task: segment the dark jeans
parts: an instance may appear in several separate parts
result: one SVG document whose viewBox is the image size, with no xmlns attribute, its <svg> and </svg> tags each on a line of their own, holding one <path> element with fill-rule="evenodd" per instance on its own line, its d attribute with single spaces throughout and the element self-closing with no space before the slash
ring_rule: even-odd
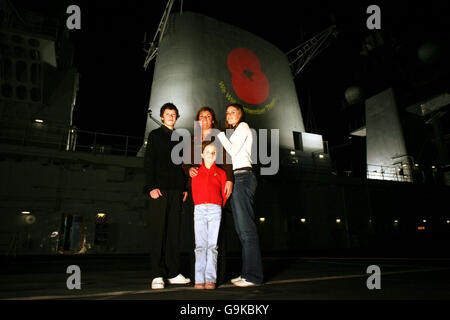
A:
<svg viewBox="0 0 450 320">
<path fill-rule="evenodd" d="M 235 173 L 235 179 L 233 191 L 233 195 L 231 201 L 232 211 L 234 219 L 236 231 L 240 240 L 242 248 L 242 270 L 241 277 L 253 283 L 260 284 L 263 282 L 263 271 L 259 240 L 253 207 L 253 199 L 257 185 L 257 180 L 252 171 L 245 171 L 243 172 Z"/>
<path fill-rule="evenodd" d="M 150 243 L 151 273 L 152 280 L 154 277 L 173 278 L 179 274 L 180 262 L 180 225 L 182 209 L 182 191 L 175 191 L 161 190 L 162 196 L 156 199 L 152 199 L 149 195 L 149 221 Z"/>
</svg>

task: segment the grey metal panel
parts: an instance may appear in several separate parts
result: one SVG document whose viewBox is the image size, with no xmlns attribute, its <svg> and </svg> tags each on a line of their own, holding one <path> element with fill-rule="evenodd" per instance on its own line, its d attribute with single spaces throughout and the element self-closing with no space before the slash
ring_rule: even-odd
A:
<svg viewBox="0 0 450 320">
<path fill-rule="evenodd" d="M 292 131 L 304 132 L 304 125 L 294 84 L 286 56 L 277 48 L 263 39 L 236 27 L 196 13 L 186 12 L 182 14 L 174 13 L 170 16 L 164 37 L 160 44 L 156 61 L 149 105 L 154 117 L 159 118 L 159 108 L 166 102 L 173 102 L 179 109 L 181 116 L 175 127 L 193 131 L 193 123 L 196 112 L 200 107 L 207 105 L 214 109 L 222 126 L 225 120 L 225 107 L 234 100 L 246 106 L 248 123 L 255 129 L 280 129 L 280 147 L 294 149 Z M 253 53 L 260 62 L 260 71 L 266 76 L 269 86 L 267 98 L 255 104 L 249 103 L 237 94 L 232 82 L 232 75 L 227 63 L 228 56 L 235 48 L 242 48 Z M 145 135 L 154 128 L 153 121 L 148 118 Z M 253 80 L 258 71 L 248 75 Z M 256 63 L 254 58 L 250 63 Z"/>
<path fill-rule="evenodd" d="M 386 175 L 391 177 L 395 180 L 398 169 L 401 169 L 403 164 L 409 165 L 407 151 L 402 127 L 397 108 L 397 105 L 393 89 L 390 88 L 366 100 L 366 123 L 367 145 L 367 162 L 369 173 L 369 178 L 379 178 L 380 170 L 384 169 L 382 178 L 386 179 Z"/>
</svg>

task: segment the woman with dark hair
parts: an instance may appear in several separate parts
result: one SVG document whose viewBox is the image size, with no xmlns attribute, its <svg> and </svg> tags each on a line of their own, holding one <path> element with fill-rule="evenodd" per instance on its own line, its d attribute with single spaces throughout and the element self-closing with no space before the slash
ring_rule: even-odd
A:
<svg viewBox="0 0 450 320">
<path fill-rule="evenodd" d="M 235 285 L 241 287 L 245 287 L 258 285 L 263 282 L 263 271 L 259 240 L 253 207 L 253 199 L 257 185 L 257 180 L 252 170 L 251 157 L 253 138 L 250 128 L 247 123 L 243 121 L 245 113 L 241 104 L 230 104 L 226 110 L 226 128 L 234 130 L 232 134 L 228 139 L 224 132 L 219 133 L 217 137 L 230 155 L 232 159 L 233 171 L 235 180 L 231 204 L 236 230 L 242 246 L 242 272 L 240 276 L 230 281 Z"/>
<path fill-rule="evenodd" d="M 213 142 L 215 138 L 212 131 L 217 128 L 218 122 L 214 110 L 208 106 L 204 106 L 198 110 L 195 119 L 201 130 L 200 136 L 194 136 L 191 142 L 191 158 L 189 163 L 183 163 L 182 165 L 185 175 L 189 178 L 188 185 L 188 190 L 191 191 L 191 179 L 197 177 L 198 170 L 202 163 L 201 157 L 195 158 L 195 154 L 201 155 L 202 143 L 206 141 Z M 190 260 L 191 278 L 195 283 L 195 261 L 194 250 L 195 246 L 194 233 L 194 203 L 192 197 L 192 192 L 189 192 L 189 196 L 183 206 L 186 218 L 188 237 L 190 238 L 188 248 L 190 255 Z M 226 244 L 224 230 L 228 213 L 230 211 L 228 201 L 222 216 L 222 221 L 219 234 L 218 247 L 219 247 L 217 283 L 219 284 L 225 279 L 225 250 Z M 228 199 L 230 197 L 233 187 L 234 177 L 231 163 L 226 163 L 226 153 L 222 151 L 222 161 L 216 162 L 217 166 L 226 172 L 227 179 L 224 191 Z"/>
<path fill-rule="evenodd" d="M 209 133 L 210 129 L 213 128 L 217 128 L 217 121 L 215 113 L 213 109 L 207 106 L 204 106 L 197 111 L 195 119 L 197 121 L 202 121 L 202 119 L 206 118 L 210 118 L 211 122 L 208 126 L 204 125 L 201 127 L 204 128 L 206 129 L 204 131 Z"/>
</svg>

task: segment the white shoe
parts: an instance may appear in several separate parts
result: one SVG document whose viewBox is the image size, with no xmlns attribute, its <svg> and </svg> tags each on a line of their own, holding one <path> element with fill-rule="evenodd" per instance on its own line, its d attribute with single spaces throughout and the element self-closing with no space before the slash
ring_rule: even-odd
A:
<svg viewBox="0 0 450 320">
<path fill-rule="evenodd" d="M 243 277 L 239 276 L 235 278 L 230 280 L 231 283 L 233 284 L 237 282 L 238 281 L 242 280 L 242 278 Z"/>
<path fill-rule="evenodd" d="M 168 280 L 170 284 L 189 284 L 191 282 L 189 278 L 185 278 L 182 274 L 180 274 L 175 277 Z"/>
<path fill-rule="evenodd" d="M 233 283 L 235 286 L 242 287 L 247 287 L 256 286 L 256 284 L 248 281 L 244 279 L 240 279 L 242 280 L 239 280 Z"/>
<path fill-rule="evenodd" d="M 164 289 L 164 287 L 165 285 L 162 277 L 156 277 L 158 278 L 154 278 L 151 285 L 152 289 Z"/>
</svg>

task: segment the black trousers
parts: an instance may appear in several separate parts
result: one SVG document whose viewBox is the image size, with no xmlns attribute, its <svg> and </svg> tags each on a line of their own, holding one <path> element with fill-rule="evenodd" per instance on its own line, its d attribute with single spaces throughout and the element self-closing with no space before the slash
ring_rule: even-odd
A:
<svg viewBox="0 0 450 320">
<path fill-rule="evenodd" d="M 183 228 L 186 235 L 185 239 L 189 242 L 187 246 L 189 254 L 190 278 L 192 283 L 195 283 L 195 243 L 194 220 L 194 204 L 191 190 L 189 190 L 189 194 L 187 199 L 183 206 L 183 211 L 186 218 Z M 228 199 L 225 206 L 222 210 L 222 215 L 218 238 L 217 277 L 216 281 L 218 285 L 224 283 L 226 278 L 226 234 L 225 229 L 227 221 L 231 215 L 231 207 Z"/>
<path fill-rule="evenodd" d="M 151 273 L 152 279 L 156 277 L 173 278 L 179 274 L 180 264 L 180 228 L 182 209 L 182 191 L 161 190 L 162 196 L 156 199 L 149 198 L 149 217 L 150 247 Z"/>
</svg>

